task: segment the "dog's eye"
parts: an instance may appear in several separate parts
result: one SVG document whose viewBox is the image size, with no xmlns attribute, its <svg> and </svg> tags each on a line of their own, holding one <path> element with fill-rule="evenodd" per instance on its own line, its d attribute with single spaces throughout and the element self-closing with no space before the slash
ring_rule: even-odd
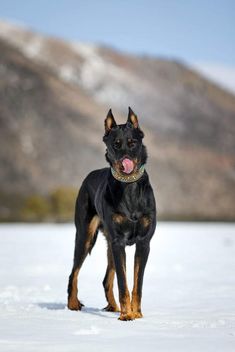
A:
<svg viewBox="0 0 235 352">
<path fill-rule="evenodd" d="M 128 140 L 128 147 L 131 148 L 135 147 L 137 142 L 135 141 L 137 140 L 129 139 Z"/>
<path fill-rule="evenodd" d="M 114 143 L 114 148 L 116 149 L 120 149 L 122 144 L 121 140 L 117 139 Z"/>
</svg>

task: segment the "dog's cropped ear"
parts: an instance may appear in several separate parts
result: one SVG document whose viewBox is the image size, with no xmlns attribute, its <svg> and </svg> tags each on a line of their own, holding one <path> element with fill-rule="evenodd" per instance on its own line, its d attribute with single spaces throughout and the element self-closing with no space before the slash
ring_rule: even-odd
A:
<svg viewBox="0 0 235 352">
<path fill-rule="evenodd" d="M 131 108 L 129 107 L 128 117 L 127 122 L 131 123 L 132 124 L 134 128 L 138 128 L 139 126 L 137 115 L 133 112 Z"/>
<path fill-rule="evenodd" d="M 132 110 L 129 106 L 129 111 L 128 116 L 127 123 L 134 127 L 136 129 L 137 129 L 139 134 L 141 138 L 144 138 L 144 134 L 142 130 L 140 128 L 137 116 Z"/>
<path fill-rule="evenodd" d="M 105 133 L 107 134 L 112 128 L 117 126 L 117 124 L 116 123 L 111 109 L 109 109 L 107 116 L 104 123 L 105 127 Z"/>
</svg>

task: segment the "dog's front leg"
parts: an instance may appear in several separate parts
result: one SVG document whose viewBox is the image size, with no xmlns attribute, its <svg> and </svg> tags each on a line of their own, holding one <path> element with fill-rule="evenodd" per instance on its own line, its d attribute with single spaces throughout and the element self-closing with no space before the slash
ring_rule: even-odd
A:
<svg viewBox="0 0 235 352">
<path fill-rule="evenodd" d="M 146 242 L 140 242 L 136 244 L 135 260 L 134 265 L 134 284 L 132 294 L 132 298 L 131 305 L 134 318 L 142 318 L 141 305 L 142 289 L 144 272 L 148 257 L 150 249 L 149 242 L 145 243 Z"/>
<path fill-rule="evenodd" d="M 126 258 L 125 247 L 122 245 L 115 243 L 112 244 L 112 249 L 115 266 L 117 277 L 119 293 L 119 298 L 121 310 L 121 314 L 120 315 L 119 320 L 127 321 L 128 320 L 133 320 L 134 318 L 131 307 L 129 290 L 128 289 L 126 275 Z"/>
</svg>

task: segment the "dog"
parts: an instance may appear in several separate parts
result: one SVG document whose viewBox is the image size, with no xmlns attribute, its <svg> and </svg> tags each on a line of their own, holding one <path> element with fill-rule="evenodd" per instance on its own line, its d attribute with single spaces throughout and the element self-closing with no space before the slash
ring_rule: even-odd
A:
<svg viewBox="0 0 235 352">
<path fill-rule="evenodd" d="M 78 291 L 77 286 L 78 275 L 82 265 L 88 253 L 90 253 L 97 239 L 98 230 L 102 230 L 107 240 L 107 252 L 108 262 L 103 284 L 108 305 L 103 310 L 120 313 L 119 319 L 124 321 L 142 318 L 141 303 L 143 280 L 144 273 L 150 249 L 150 241 L 155 231 L 156 223 L 156 205 L 154 195 L 145 166 L 147 159 L 147 151 L 142 142 L 144 134 L 140 128 L 137 116 L 129 106 L 127 122 L 118 126 L 110 109 L 105 120 L 105 132 L 103 140 L 106 145 L 106 159 L 110 167 L 92 171 L 83 182 L 76 201 L 75 214 L 76 237 L 75 241 L 74 262 L 68 285 L 68 309 L 73 310 L 81 310 L 83 305 L 77 298 Z M 134 265 L 134 283 L 131 298 L 128 288 L 126 274 L 126 262 L 125 245 L 136 245 Z M 113 292 L 113 281 L 116 272 L 117 278 L 120 308 L 116 302 Z"/>
</svg>

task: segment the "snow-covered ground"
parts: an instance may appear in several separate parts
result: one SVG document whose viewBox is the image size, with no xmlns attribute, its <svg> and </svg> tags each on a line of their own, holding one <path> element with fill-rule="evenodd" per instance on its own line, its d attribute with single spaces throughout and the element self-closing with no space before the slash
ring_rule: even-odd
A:
<svg viewBox="0 0 235 352">
<path fill-rule="evenodd" d="M 100 309 L 105 306 L 102 282 L 106 266 L 106 244 L 101 234 L 91 256 L 88 257 L 82 269 L 79 282 L 79 297 L 86 306 L 82 312 L 71 312 L 66 307 L 66 298 L 67 281 L 72 265 L 74 234 L 74 225 L 0 225 L 0 352 L 15 351 L 25 352 L 96 351 L 167 351 L 193 351 L 198 352 L 235 351 L 235 224 L 200 224 L 160 223 L 151 244 L 151 251 L 146 270 L 143 295 L 143 308 L 144 318 L 129 322 L 122 322 L 117 319 L 119 314 L 104 312 Z M 130 289 L 131 287 L 134 246 L 127 248 Z"/>
</svg>

